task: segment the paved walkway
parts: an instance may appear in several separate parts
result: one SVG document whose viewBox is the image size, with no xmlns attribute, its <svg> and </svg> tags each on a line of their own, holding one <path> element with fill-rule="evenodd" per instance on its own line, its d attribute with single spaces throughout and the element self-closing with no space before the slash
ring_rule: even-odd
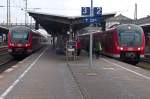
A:
<svg viewBox="0 0 150 99">
<path fill-rule="evenodd" d="M 89 60 L 80 60 L 80 61 L 76 63 L 71 62 L 70 61 L 69 66 L 76 80 L 77 83 L 78 81 L 78 85 L 85 99 L 150 99 L 150 95 L 149 97 L 150 92 L 150 88 L 148 87 L 150 84 L 150 71 L 145 70 L 125 63 L 120 62 L 107 58 L 101 58 L 97 60 L 94 60 L 93 62 L 93 66 L 91 67 L 89 66 L 88 61 Z"/>
<path fill-rule="evenodd" d="M 0 99 L 150 99 L 150 87 L 149 89 L 150 81 L 150 71 L 139 68 L 128 64 L 124 63 L 111 59 L 102 57 L 96 60 L 94 57 L 92 68 L 88 64 L 88 58 L 85 54 L 78 58 L 77 62 L 70 62 L 66 63 L 64 56 L 57 55 L 49 48 L 35 54 L 25 60 L 22 65 L 18 70 L 8 74 L 8 76 L 14 76 L 10 79 L 3 79 L 0 83 Z M 10 84 L 5 84 L 8 83 Z"/>
<path fill-rule="evenodd" d="M 51 48 L 47 49 L 41 53 L 39 53 L 38 57 L 33 57 L 31 58 L 35 60 L 29 65 L 27 67 L 14 81 L 13 83 L 9 84 L 9 87 L 1 94 L 0 99 L 82 99 L 82 95 L 81 95 L 75 82 L 64 60 L 60 61 L 59 59 L 57 60 L 55 53 L 51 53 Z M 26 63 L 24 60 L 24 64 Z"/>
</svg>

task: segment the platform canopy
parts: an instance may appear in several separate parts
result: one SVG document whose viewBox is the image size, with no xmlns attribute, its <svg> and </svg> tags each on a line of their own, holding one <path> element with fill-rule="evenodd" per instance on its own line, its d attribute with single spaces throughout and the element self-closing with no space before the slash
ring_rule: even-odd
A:
<svg viewBox="0 0 150 99">
<path fill-rule="evenodd" d="M 44 13 L 36 12 L 28 12 L 30 16 L 31 16 L 35 19 L 36 23 L 36 28 L 38 23 L 39 24 L 43 27 L 43 28 L 47 30 L 48 33 L 54 35 L 67 33 L 65 32 L 70 30 L 70 26 L 74 32 L 75 31 L 76 31 L 83 28 L 89 24 L 87 24 L 83 23 L 83 17 L 79 16 L 81 17 L 75 17 L 67 16 L 57 15 Z M 102 15 L 102 19 L 103 21 L 107 19 L 107 18 L 114 17 L 115 13 L 111 13 L 113 14 L 108 14 Z"/>
<path fill-rule="evenodd" d="M 136 19 L 134 23 L 142 27 L 145 33 L 150 33 L 150 16 L 146 16 L 148 17 L 141 18 L 137 20 Z"/>
</svg>

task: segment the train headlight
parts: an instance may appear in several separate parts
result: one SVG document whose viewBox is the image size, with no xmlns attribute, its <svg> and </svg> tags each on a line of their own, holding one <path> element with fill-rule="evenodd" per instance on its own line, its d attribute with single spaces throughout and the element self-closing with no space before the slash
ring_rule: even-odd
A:
<svg viewBox="0 0 150 99">
<path fill-rule="evenodd" d="M 123 47 L 120 47 L 120 50 L 123 50 Z"/>
<path fill-rule="evenodd" d="M 139 50 L 141 50 L 140 46 L 138 49 Z"/>
<path fill-rule="evenodd" d="M 28 47 L 28 44 L 25 44 L 26 47 Z"/>
<path fill-rule="evenodd" d="M 25 44 L 26 47 L 30 46 L 30 44 Z"/>
</svg>

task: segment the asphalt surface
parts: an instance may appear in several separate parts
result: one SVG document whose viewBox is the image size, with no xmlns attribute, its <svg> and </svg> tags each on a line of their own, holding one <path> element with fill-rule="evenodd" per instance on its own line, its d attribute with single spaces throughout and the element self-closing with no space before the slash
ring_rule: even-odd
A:
<svg viewBox="0 0 150 99">
<path fill-rule="evenodd" d="M 0 99 L 150 99 L 150 87 L 149 89 L 150 81 L 150 71 L 124 63 L 108 58 L 101 57 L 100 59 L 93 59 L 93 66 L 89 66 L 88 57 L 84 54 L 80 57 L 78 57 L 78 60 L 74 62 L 70 62 L 66 63 L 64 55 L 57 55 L 52 51 L 50 47 L 48 49 L 44 48 L 38 52 L 25 59 L 18 64 L 14 66 L 14 70 L 2 73 L 0 79 Z"/>
</svg>

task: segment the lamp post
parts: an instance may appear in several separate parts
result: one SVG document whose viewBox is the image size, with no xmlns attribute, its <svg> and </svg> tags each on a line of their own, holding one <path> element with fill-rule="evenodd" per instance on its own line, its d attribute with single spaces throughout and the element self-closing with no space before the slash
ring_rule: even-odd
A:
<svg viewBox="0 0 150 99">
<path fill-rule="evenodd" d="M 1 5 L 0 4 L 0 8 L 6 7 Z"/>
<path fill-rule="evenodd" d="M 28 21 L 27 16 L 27 9 L 28 5 L 27 7 L 28 3 L 27 2 L 29 1 L 25 0 L 24 0 L 25 2 L 25 8 L 23 8 L 25 12 L 25 25 L 27 25 L 27 19 Z"/>
<path fill-rule="evenodd" d="M 27 15 L 27 0 L 25 0 L 25 25 L 27 25 L 27 20 L 28 22 Z"/>
<path fill-rule="evenodd" d="M 9 15 L 8 19 L 9 23 L 8 26 L 10 26 L 11 20 L 11 11 L 10 4 L 11 6 L 10 1 L 11 0 L 9 0 L 8 4 L 9 12 L 8 10 Z"/>
<path fill-rule="evenodd" d="M 27 11 L 33 11 L 41 9 L 42 8 L 29 8 L 25 7 L 27 8 L 21 8 L 22 11 L 25 11 L 25 25 L 27 25 L 28 21 L 27 15 Z M 32 23 L 32 16 L 30 20 L 30 26 Z"/>
<path fill-rule="evenodd" d="M 0 7 L 6 7 L 7 9 L 7 16 L 6 18 L 7 22 L 6 20 L 7 24 L 6 22 L 7 26 L 8 27 L 9 27 L 11 19 L 10 18 L 10 0 L 7 0 L 7 5 L 5 6 L 1 5 Z"/>
<path fill-rule="evenodd" d="M 9 27 L 10 23 L 10 16 L 11 18 L 10 13 L 10 0 L 7 0 L 7 27 Z"/>
</svg>

